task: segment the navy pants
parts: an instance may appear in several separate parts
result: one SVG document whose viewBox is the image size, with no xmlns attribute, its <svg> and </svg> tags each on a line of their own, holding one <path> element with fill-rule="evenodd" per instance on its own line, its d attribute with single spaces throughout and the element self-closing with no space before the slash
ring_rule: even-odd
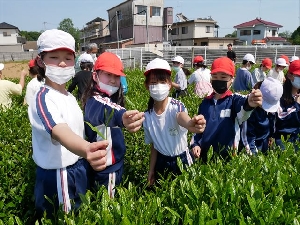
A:
<svg viewBox="0 0 300 225">
<path fill-rule="evenodd" d="M 76 209 L 80 206 L 81 202 L 79 194 L 85 194 L 89 186 L 88 176 L 89 164 L 85 159 L 81 159 L 75 163 L 65 168 L 57 169 L 44 169 L 38 166 L 37 165 L 36 172 L 36 180 L 34 193 L 35 197 L 35 205 L 38 218 L 42 217 L 44 212 L 46 212 L 48 218 L 53 218 L 58 209 L 61 204 L 63 211 L 68 212 L 72 209 Z M 52 202 L 51 204 L 44 196 L 47 196 Z M 74 205 L 71 205 L 71 200 L 74 201 Z"/>
</svg>

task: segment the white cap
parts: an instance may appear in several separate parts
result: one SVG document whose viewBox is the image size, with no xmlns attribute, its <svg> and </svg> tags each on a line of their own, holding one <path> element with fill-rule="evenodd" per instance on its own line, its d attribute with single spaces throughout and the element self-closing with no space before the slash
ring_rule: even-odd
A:
<svg viewBox="0 0 300 225">
<path fill-rule="evenodd" d="M 263 100 L 262 105 L 262 107 L 265 111 L 270 112 L 276 112 L 280 105 L 280 98 L 282 97 L 283 91 L 283 87 L 280 81 L 271 77 L 268 77 L 263 81 L 261 85 L 260 90 L 262 93 Z"/>
<path fill-rule="evenodd" d="M 297 56 L 292 56 L 290 60 L 290 63 L 296 60 L 299 60 L 299 57 Z"/>
<path fill-rule="evenodd" d="M 89 62 L 94 63 L 94 59 L 93 58 L 90 54 L 86 53 L 85 53 L 81 55 L 80 59 L 80 63 L 83 62 Z"/>
<path fill-rule="evenodd" d="M 4 69 L 4 64 L 2 63 L 0 63 L 0 71 Z"/>
<path fill-rule="evenodd" d="M 283 66 L 288 66 L 285 59 L 283 58 L 278 58 L 276 61 L 276 65 Z"/>
<path fill-rule="evenodd" d="M 37 41 L 38 51 L 38 53 L 45 52 L 43 51 L 47 52 L 59 49 L 66 49 L 75 52 L 75 41 L 72 35 L 64 31 L 55 29 L 51 29 L 53 30 L 47 30 L 42 33 L 39 37 Z"/>
<path fill-rule="evenodd" d="M 151 70 L 155 69 L 159 69 L 166 70 L 170 75 L 171 73 L 171 69 L 169 63 L 165 60 L 159 58 L 155 58 L 155 59 L 149 62 L 146 67 L 146 72 L 145 70 L 144 75 L 147 75 Z"/>
<path fill-rule="evenodd" d="M 247 53 L 243 58 L 243 60 L 249 61 L 255 64 L 255 59 L 253 55 L 249 53 Z"/>
<path fill-rule="evenodd" d="M 173 58 L 172 61 L 173 62 L 178 62 L 182 64 L 184 64 L 184 60 L 181 56 L 177 56 Z"/>
</svg>

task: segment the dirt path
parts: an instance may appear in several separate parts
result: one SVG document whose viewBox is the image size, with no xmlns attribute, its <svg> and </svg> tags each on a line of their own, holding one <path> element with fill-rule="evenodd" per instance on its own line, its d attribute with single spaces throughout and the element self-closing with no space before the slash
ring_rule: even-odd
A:
<svg viewBox="0 0 300 225">
<path fill-rule="evenodd" d="M 6 62 L 8 63 L 4 63 L 4 70 L 3 68 L 2 73 L 4 78 L 19 78 L 20 76 L 20 74 L 23 69 L 27 71 L 28 71 L 28 62 Z"/>
</svg>

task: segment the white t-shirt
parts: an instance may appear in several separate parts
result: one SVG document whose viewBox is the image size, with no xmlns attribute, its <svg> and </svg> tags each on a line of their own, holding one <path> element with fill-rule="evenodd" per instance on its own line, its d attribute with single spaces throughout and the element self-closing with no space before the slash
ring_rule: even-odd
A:
<svg viewBox="0 0 300 225">
<path fill-rule="evenodd" d="M 207 82 L 210 83 L 211 75 L 211 71 L 208 69 L 204 68 L 200 68 L 195 71 L 194 72 L 190 77 L 188 80 L 188 83 L 191 84 L 196 83 L 202 81 L 202 79 Z"/>
<path fill-rule="evenodd" d="M 55 125 L 62 123 L 66 123 L 74 133 L 83 138 L 84 136 L 84 125 L 82 112 L 74 96 L 68 92 L 67 96 L 45 85 L 35 94 L 36 102 L 35 104 L 30 104 L 28 108 L 28 113 L 32 129 L 33 159 L 38 166 L 45 169 L 57 169 L 66 167 L 77 162 L 80 157 L 74 154 L 68 150 L 57 141 L 51 138 L 52 130 Z"/>
<path fill-rule="evenodd" d="M 274 69 L 276 68 L 272 68 L 269 72 L 267 76 L 267 77 L 271 77 L 278 80 L 279 80 L 282 84 L 284 79 L 284 75 L 283 71 L 280 71 L 279 73 Z"/>
<path fill-rule="evenodd" d="M 16 84 L 10 81 L 6 80 L 0 80 L 0 105 L 1 107 L 10 108 L 12 103 L 11 95 L 13 94 L 17 95 L 21 95 L 22 91 L 22 87 L 21 84 Z"/>
<path fill-rule="evenodd" d="M 185 106 L 179 101 L 168 96 L 168 102 L 165 111 L 161 115 L 157 115 L 153 109 L 149 115 L 149 112 L 145 112 L 145 119 L 143 123 L 144 132 L 145 136 L 145 144 L 153 144 L 154 148 L 162 154 L 168 156 L 176 156 L 187 150 L 188 147 L 187 142 L 187 129 L 180 126 L 177 122 L 176 116 L 178 112 L 187 112 Z"/>
<path fill-rule="evenodd" d="M 35 93 L 39 90 L 42 85 L 43 84 L 36 79 L 38 78 L 33 78 L 27 85 L 26 89 L 25 100 L 28 105 L 29 105 L 32 100 L 34 97 Z"/>
</svg>

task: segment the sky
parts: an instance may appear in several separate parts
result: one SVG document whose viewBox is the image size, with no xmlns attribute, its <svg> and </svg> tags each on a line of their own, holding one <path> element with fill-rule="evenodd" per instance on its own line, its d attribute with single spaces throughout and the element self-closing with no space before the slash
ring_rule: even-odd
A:
<svg viewBox="0 0 300 225">
<path fill-rule="evenodd" d="M 279 29 L 279 33 L 287 31 L 292 32 L 296 30 L 300 24 L 300 0 L 250 0 L 246 1 L 238 0 L 164 0 L 164 7 L 173 7 L 174 15 L 181 13 L 189 19 L 203 18 L 211 16 L 217 23 L 220 26 L 219 31 L 219 37 L 223 37 L 227 34 L 231 34 L 234 30 L 233 26 L 252 20 L 258 17 L 264 20 L 284 26 Z M 126 0 L 33 0 L 0 0 L 0 23 L 5 22 L 15 26 L 24 31 L 39 31 L 49 29 L 57 28 L 59 24 L 63 19 L 68 18 L 72 19 L 74 26 L 80 29 L 88 22 L 98 17 L 108 20 L 107 10 L 125 1 Z"/>
</svg>

